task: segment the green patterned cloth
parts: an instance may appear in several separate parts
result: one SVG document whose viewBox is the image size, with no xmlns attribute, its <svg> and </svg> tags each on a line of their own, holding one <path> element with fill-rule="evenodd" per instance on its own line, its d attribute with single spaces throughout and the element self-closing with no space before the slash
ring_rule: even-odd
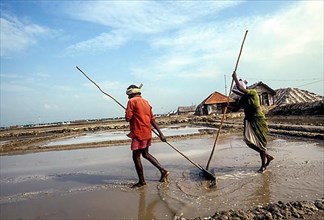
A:
<svg viewBox="0 0 324 220">
<path fill-rule="evenodd" d="M 268 127 L 266 118 L 261 109 L 260 104 L 259 97 L 256 90 L 252 89 L 248 89 L 247 94 L 243 95 L 240 100 L 239 105 L 243 108 L 245 113 L 244 126 L 244 140 L 248 145 L 252 144 L 260 149 L 264 151 L 266 150 L 267 140 L 267 135 Z"/>
</svg>

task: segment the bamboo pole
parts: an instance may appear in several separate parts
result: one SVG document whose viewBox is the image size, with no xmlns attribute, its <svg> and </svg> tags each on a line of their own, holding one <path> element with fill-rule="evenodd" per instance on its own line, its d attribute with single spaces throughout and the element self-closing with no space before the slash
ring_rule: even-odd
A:
<svg viewBox="0 0 324 220">
<path fill-rule="evenodd" d="M 213 156 L 218 139 L 223 123 L 227 110 L 227 109 L 229 105 L 230 97 L 232 90 L 234 80 L 232 79 L 229 92 L 228 97 L 227 103 L 223 113 L 220 125 L 216 136 L 212 150 L 208 161 L 206 166 L 206 170 L 210 169 L 209 168 L 210 163 Z M 248 30 L 246 30 L 241 46 L 238 57 L 236 63 L 235 67 L 234 72 L 236 72 L 239 62 L 243 48 L 244 43 L 248 32 Z"/>
</svg>

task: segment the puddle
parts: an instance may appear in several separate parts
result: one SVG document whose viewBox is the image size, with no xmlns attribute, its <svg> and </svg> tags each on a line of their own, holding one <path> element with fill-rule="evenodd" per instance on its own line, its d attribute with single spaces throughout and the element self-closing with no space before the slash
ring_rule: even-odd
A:
<svg viewBox="0 0 324 220">
<path fill-rule="evenodd" d="M 130 132 L 128 131 L 103 131 L 105 132 L 100 132 L 88 133 L 83 136 L 76 137 L 50 142 L 42 146 L 45 147 L 51 147 L 61 145 L 66 145 L 79 144 L 90 143 L 107 141 L 124 140 L 129 140 L 129 139 L 126 135 Z M 161 129 L 161 130 L 166 137 L 171 136 L 177 136 L 195 134 L 199 134 L 201 130 L 214 130 L 216 129 L 205 127 L 199 127 L 179 126 L 172 126 L 165 128 Z M 153 136 L 155 136 L 156 138 L 156 136 L 153 132 Z"/>
</svg>

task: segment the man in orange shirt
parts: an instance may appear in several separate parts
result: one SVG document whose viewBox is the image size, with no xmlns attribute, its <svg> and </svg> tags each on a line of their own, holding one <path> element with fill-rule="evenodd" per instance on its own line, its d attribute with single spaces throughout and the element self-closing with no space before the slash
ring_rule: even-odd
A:
<svg viewBox="0 0 324 220">
<path fill-rule="evenodd" d="M 152 135 L 152 130 L 151 126 L 153 126 L 159 134 L 161 141 L 166 142 L 166 139 L 156 123 L 153 115 L 152 108 L 147 100 L 143 99 L 141 95 L 140 87 L 134 85 L 130 85 L 127 89 L 126 93 L 129 99 L 126 110 L 125 117 L 126 121 L 130 123 L 130 133 L 127 135 L 132 139 L 131 148 L 132 152 L 132 156 L 138 176 L 139 182 L 133 185 L 132 188 L 140 187 L 146 185 L 143 172 L 143 167 L 141 161 L 141 155 L 155 166 L 161 173 L 160 182 L 164 182 L 169 174 L 169 172 L 162 167 L 155 157 L 152 156 L 149 152 L 149 146 L 151 145 Z"/>
</svg>

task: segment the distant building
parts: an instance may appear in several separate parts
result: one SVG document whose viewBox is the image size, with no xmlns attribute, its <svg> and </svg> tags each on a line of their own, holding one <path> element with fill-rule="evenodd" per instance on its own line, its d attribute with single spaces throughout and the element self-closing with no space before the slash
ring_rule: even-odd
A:
<svg viewBox="0 0 324 220">
<path fill-rule="evenodd" d="M 185 114 L 194 114 L 196 107 L 197 106 L 194 105 L 190 106 L 179 106 L 177 112 L 178 115 Z"/>
<path fill-rule="evenodd" d="M 227 104 L 228 100 L 230 102 L 235 102 L 234 99 L 228 97 L 216 91 L 212 93 L 198 105 L 195 111 L 195 115 L 209 115 L 215 113 L 223 113 Z"/>
<path fill-rule="evenodd" d="M 274 97 L 276 94 L 276 92 L 268 86 L 262 82 L 261 81 L 249 86 L 248 85 L 248 89 L 255 89 L 259 96 L 261 106 L 262 105 L 270 106 L 275 104 L 275 100 Z"/>
<path fill-rule="evenodd" d="M 281 88 L 283 89 L 278 89 L 276 90 L 276 94 L 274 97 L 276 106 L 277 105 L 281 105 L 297 103 L 311 102 L 324 101 L 324 97 L 320 95 L 304 90 L 296 88 Z"/>
<path fill-rule="evenodd" d="M 85 120 L 77 120 L 69 122 L 72 124 L 81 124 L 86 123 L 89 121 L 87 120 L 83 119 Z"/>
</svg>

